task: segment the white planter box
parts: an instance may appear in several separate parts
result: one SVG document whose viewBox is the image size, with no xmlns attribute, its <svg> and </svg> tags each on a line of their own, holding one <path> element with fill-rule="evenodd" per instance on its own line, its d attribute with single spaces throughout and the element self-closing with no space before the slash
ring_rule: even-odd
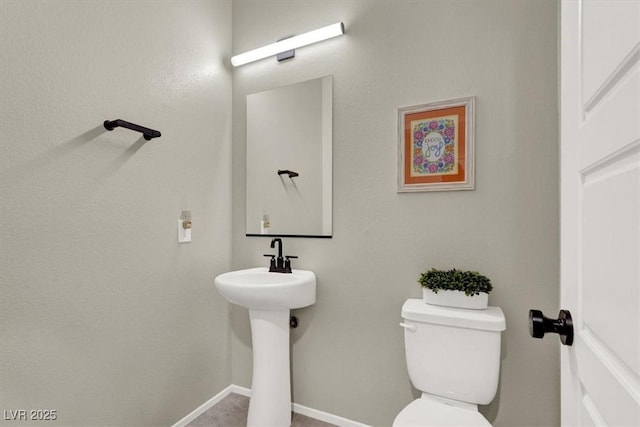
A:
<svg viewBox="0 0 640 427">
<path fill-rule="evenodd" d="M 488 305 L 488 293 L 481 292 L 479 295 L 467 296 L 464 292 L 452 290 L 439 290 L 435 294 L 431 289 L 423 288 L 423 299 L 425 303 L 433 305 L 467 309 L 478 309 L 476 310 L 486 309 Z"/>
</svg>

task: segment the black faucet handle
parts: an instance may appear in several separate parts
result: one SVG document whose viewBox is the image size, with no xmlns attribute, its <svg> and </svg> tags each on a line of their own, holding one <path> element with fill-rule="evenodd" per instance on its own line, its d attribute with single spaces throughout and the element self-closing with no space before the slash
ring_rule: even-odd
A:
<svg viewBox="0 0 640 427">
<path fill-rule="evenodd" d="M 297 259 L 298 257 L 299 256 L 288 255 L 284 257 L 286 258 L 285 259 L 283 267 L 284 267 L 286 273 L 290 273 L 292 272 L 291 267 L 291 259 Z"/>
<path fill-rule="evenodd" d="M 274 254 L 263 254 L 263 256 L 268 257 L 270 257 L 270 261 L 269 272 L 272 272 L 277 271 L 276 261 L 275 256 Z"/>
</svg>

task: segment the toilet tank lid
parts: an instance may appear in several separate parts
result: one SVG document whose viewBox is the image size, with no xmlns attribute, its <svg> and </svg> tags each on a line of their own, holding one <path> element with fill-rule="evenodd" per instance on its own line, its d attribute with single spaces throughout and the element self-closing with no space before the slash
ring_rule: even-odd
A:
<svg viewBox="0 0 640 427">
<path fill-rule="evenodd" d="M 483 310 L 463 309 L 438 306 L 425 303 L 422 299 L 407 299 L 402 307 L 402 316 L 404 319 L 427 323 L 444 325 L 448 326 L 491 331 L 502 331 L 506 329 L 506 324 L 504 315 L 501 308 L 490 306 Z"/>
</svg>

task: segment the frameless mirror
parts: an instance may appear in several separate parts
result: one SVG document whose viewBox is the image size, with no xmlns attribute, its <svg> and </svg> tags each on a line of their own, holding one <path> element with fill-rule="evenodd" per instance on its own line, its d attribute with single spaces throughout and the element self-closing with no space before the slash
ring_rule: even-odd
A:
<svg viewBox="0 0 640 427">
<path fill-rule="evenodd" d="M 331 75 L 253 94 L 247 95 L 246 222 L 246 236 L 265 235 L 295 237 L 331 237 L 332 231 L 332 93 L 333 79 Z"/>
</svg>

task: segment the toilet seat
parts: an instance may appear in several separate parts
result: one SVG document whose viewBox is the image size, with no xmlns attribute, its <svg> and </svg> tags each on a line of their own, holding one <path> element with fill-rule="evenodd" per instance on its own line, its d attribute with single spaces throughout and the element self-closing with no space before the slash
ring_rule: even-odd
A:
<svg viewBox="0 0 640 427">
<path fill-rule="evenodd" d="M 453 406 L 427 398 L 420 398 L 415 400 L 403 409 L 394 420 L 393 427 L 443 427 L 448 426 L 463 427 L 491 427 L 491 424 L 476 410 Z"/>
</svg>

